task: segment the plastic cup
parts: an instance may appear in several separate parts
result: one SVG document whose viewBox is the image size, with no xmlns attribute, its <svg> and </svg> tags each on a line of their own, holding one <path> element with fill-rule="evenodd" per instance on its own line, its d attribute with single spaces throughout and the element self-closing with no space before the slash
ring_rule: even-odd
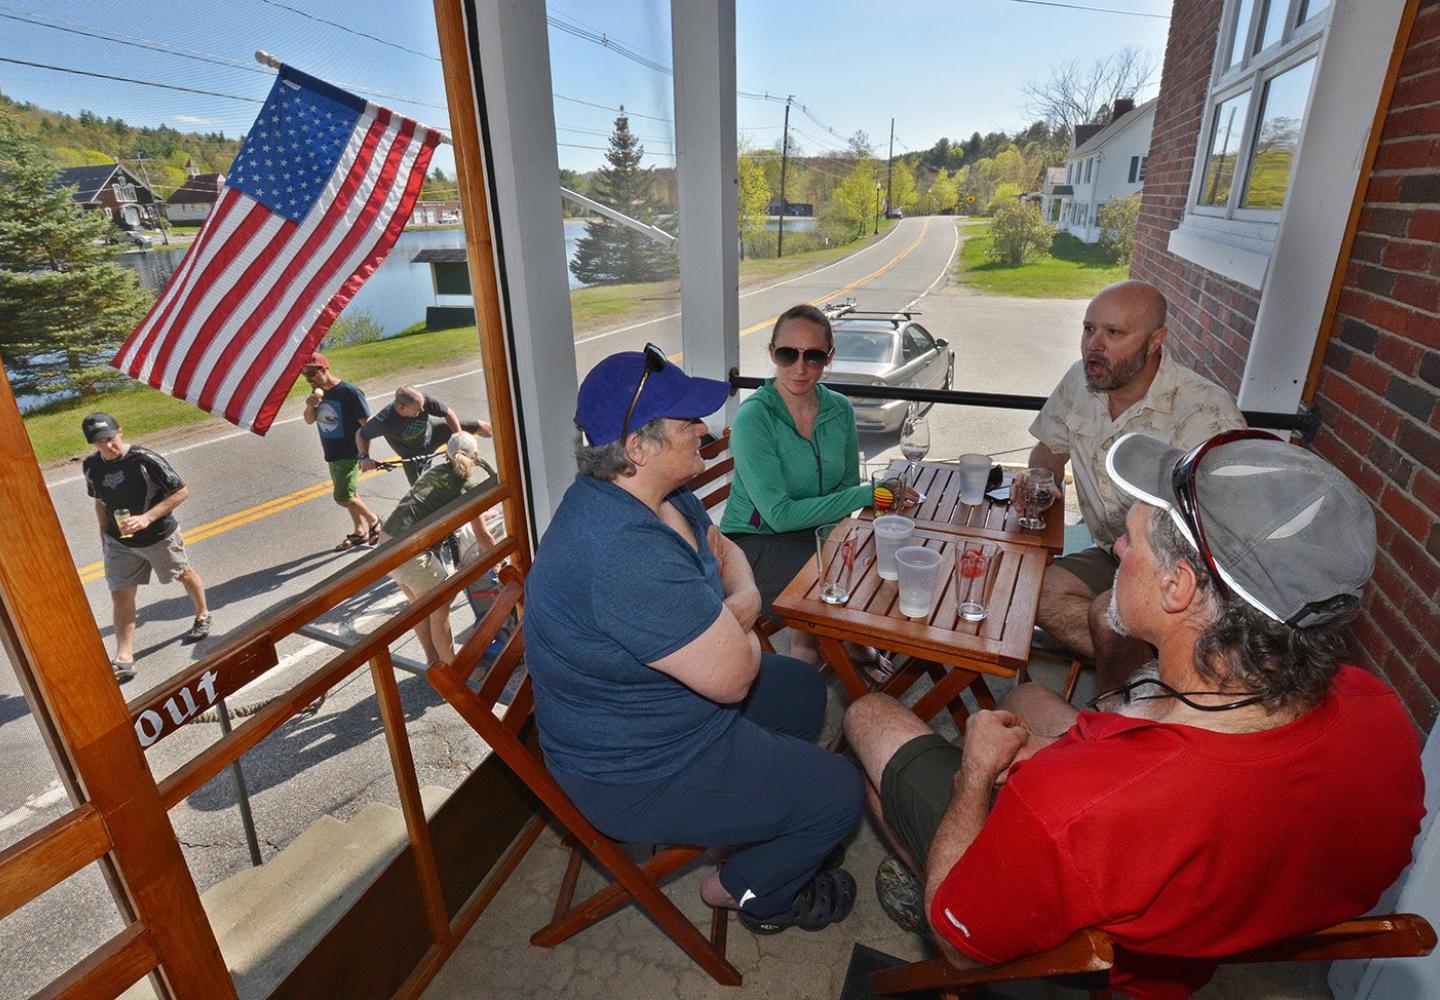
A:
<svg viewBox="0 0 1440 1000">
<path fill-rule="evenodd" d="M 901 472 L 888 469 L 872 473 L 870 479 L 873 506 L 877 516 L 898 511 L 903 495 L 904 478 Z"/>
<path fill-rule="evenodd" d="M 909 543 L 916 525 L 912 519 L 897 515 L 882 515 L 875 518 L 872 525 L 876 541 L 877 573 L 884 580 L 898 580 L 898 569 L 895 557 L 897 549 Z"/>
<path fill-rule="evenodd" d="M 973 454 L 960 455 L 957 461 L 960 493 L 960 502 L 973 506 L 983 502 L 985 490 L 991 467 L 989 455 Z"/>
<path fill-rule="evenodd" d="M 847 521 L 818 527 L 815 531 L 816 539 L 818 580 L 820 585 L 819 596 L 824 603 L 838 605 L 848 602 L 855 584 L 858 580 L 858 549 L 859 541 L 850 531 L 850 525 Z"/>
<path fill-rule="evenodd" d="M 957 612 L 961 619 L 974 622 L 983 621 L 988 615 L 988 604 L 997 555 L 979 542 L 968 542 L 956 551 L 957 599 Z"/>
<path fill-rule="evenodd" d="M 899 610 L 909 618 L 928 618 L 931 612 L 941 563 L 943 559 L 940 551 L 919 546 L 903 546 L 896 551 L 899 587 Z"/>
</svg>

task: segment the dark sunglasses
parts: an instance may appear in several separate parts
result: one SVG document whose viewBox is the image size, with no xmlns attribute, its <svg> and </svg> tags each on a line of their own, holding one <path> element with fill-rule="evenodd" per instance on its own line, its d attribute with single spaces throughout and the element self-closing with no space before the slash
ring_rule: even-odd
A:
<svg viewBox="0 0 1440 1000">
<path fill-rule="evenodd" d="M 1218 434 L 1199 444 L 1177 462 L 1171 473 L 1172 485 L 1176 498 L 1176 508 L 1184 521 L 1217 590 L 1224 599 L 1230 599 L 1233 595 L 1220 573 L 1207 539 L 1200 513 L 1196 486 L 1199 464 L 1208 453 L 1226 444 L 1248 439 L 1279 440 L 1275 436 L 1264 431 L 1248 429 L 1236 429 Z"/>
<path fill-rule="evenodd" d="M 802 358 L 802 352 L 798 349 L 791 347 L 772 347 L 771 352 L 774 360 L 780 367 L 790 367 Z M 819 349 L 805 349 L 803 353 L 803 358 L 806 364 L 812 367 L 821 368 L 828 364 L 831 356 L 831 352 Z"/>
<path fill-rule="evenodd" d="M 629 424 L 649 376 L 664 369 L 668 363 L 668 359 L 663 351 L 651 343 L 647 343 L 644 349 L 644 369 L 626 411 L 622 424 L 622 428 L 619 440 L 623 448 L 628 435 Z"/>
</svg>

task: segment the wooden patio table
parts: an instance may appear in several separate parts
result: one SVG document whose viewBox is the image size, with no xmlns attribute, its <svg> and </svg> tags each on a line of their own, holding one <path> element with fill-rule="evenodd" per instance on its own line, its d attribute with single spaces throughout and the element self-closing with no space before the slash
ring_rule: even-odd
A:
<svg viewBox="0 0 1440 1000">
<path fill-rule="evenodd" d="M 911 657 L 881 689 L 898 697 L 926 672 L 936 683 L 913 707 L 916 714 L 927 721 L 946 707 L 960 726 L 968 714 L 958 696 L 969 687 L 983 707 L 995 706 L 982 675 L 1012 677 L 1028 661 L 1042 576 L 1050 553 L 1042 546 L 1011 541 L 969 537 L 936 527 L 917 525 L 911 544 L 937 549 L 944 556 L 929 617 L 909 619 L 898 608 L 898 583 L 878 577 L 873 529 L 868 520 L 852 518 L 840 523 L 854 543 L 856 557 L 850 598 L 845 605 L 830 605 L 819 600 L 816 561 L 810 560 L 772 605 L 789 626 L 817 635 L 824 660 L 839 677 L 852 701 L 871 690 L 845 651 L 843 641 L 871 645 Z M 983 551 L 990 570 L 984 578 L 964 579 L 958 571 L 959 556 L 967 549 Z M 988 617 L 978 622 L 963 620 L 956 611 L 959 603 L 979 597 L 988 607 Z"/>
<path fill-rule="evenodd" d="M 917 507 L 904 509 L 897 512 L 916 520 L 919 526 L 959 533 L 967 536 L 1044 547 L 1052 557 L 1061 554 L 1064 546 L 1064 483 L 1059 482 L 1056 502 L 1045 512 L 1046 527 L 1038 532 L 1019 526 L 1019 513 L 1017 505 L 985 497 L 979 505 L 968 505 L 960 501 L 958 466 L 934 462 L 919 462 L 914 488 L 927 498 Z M 909 463 L 898 459 L 889 470 L 896 475 Z M 876 511 L 868 507 L 858 515 L 865 520 L 873 519 Z"/>
</svg>

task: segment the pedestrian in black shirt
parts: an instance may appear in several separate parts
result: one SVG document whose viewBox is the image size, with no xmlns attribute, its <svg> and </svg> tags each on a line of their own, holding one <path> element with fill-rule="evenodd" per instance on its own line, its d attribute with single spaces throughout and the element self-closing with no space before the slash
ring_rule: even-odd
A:
<svg viewBox="0 0 1440 1000">
<path fill-rule="evenodd" d="M 331 372 L 328 360 L 317 351 L 303 366 L 302 374 L 313 390 L 306 400 L 303 416 L 306 423 L 318 425 L 324 457 L 332 480 L 334 501 L 349 512 L 353 529 L 336 547 L 337 551 L 378 544 L 382 520 L 359 498 L 360 453 L 356 446 L 356 432 L 371 417 L 366 396 L 357 386 L 341 380 Z"/>
<path fill-rule="evenodd" d="M 82 463 L 87 492 L 93 499 L 101 532 L 106 580 L 112 597 L 116 648 L 112 666 L 121 683 L 134 676 L 133 651 L 137 586 L 149 582 L 152 568 L 162 584 L 178 578 L 195 606 L 195 619 L 181 640 L 194 643 L 208 636 L 212 625 L 202 580 L 190 564 L 172 511 L 188 497 L 188 489 L 165 459 L 149 449 L 127 444 L 116 418 L 98 411 L 87 416 L 81 425 L 87 441 L 97 449 Z"/>
</svg>

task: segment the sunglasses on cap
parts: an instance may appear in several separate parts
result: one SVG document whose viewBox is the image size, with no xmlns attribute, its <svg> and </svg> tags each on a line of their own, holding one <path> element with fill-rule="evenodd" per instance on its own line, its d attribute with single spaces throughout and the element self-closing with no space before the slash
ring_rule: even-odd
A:
<svg viewBox="0 0 1440 1000">
<path fill-rule="evenodd" d="M 663 370 L 669 362 L 663 350 L 648 342 L 644 349 L 644 369 L 626 410 L 619 439 L 623 447 L 628 435 L 628 430 L 630 422 L 646 383 L 651 374 Z"/>
<path fill-rule="evenodd" d="M 807 349 L 803 351 L 793 347 L 771 347 L 772 359 L 781 367 L 789 367 L 793 365 L 803 357 L 804 362 L 811 367 L 821 368 L 829 363 L 832 352 L 820 349 Z"/>
</svg>

